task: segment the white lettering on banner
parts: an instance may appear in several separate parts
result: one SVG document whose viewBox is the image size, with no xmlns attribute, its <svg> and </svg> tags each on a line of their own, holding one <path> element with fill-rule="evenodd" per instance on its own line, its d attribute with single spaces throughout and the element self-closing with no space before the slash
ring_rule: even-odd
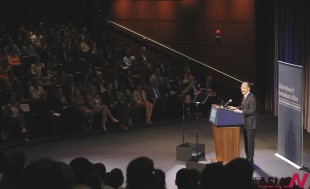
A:
<svg viewBox="0 0 310 189">
<path fill-rule="evenodd" d="M 279 86 L 279 94 L 278 92 L 279 98 L 279 104 L 280 104 L 287 107 L 300 112 L 301 110 L 301 104 L 299 104 L 299 98 L 294 94 L 295 90 L 296 89 L 287 85 L 284 85 L 280 83 Z"/>
</svg>

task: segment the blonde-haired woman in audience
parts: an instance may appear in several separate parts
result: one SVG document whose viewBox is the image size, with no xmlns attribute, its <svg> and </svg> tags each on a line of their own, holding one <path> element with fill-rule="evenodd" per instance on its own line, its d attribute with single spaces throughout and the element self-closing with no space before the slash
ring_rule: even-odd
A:
<svg viewBox="0 0 310 189">
<path fill-rule="evenodd" d="M 96 87 L 95 86 L 91 86 L 89 89 L 89 93 L 87 97 L 87 102 L 93 114 L 101 114 L 102 122 L 102 129 L 105 131 L 107 131 L 106 125 L 107 117 L 108 117 L 113 121 L 111 122 L 115 123 L 119 122 L 111 113 L 110 109 L 105 105 L 103 103 L 100 97 L 97 93 Z"/>
</svg>

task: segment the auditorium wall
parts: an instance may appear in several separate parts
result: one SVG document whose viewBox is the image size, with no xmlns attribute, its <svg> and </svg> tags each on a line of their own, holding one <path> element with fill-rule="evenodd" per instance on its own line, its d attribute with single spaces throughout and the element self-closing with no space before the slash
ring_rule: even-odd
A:
<svg viewBox="0 0 310 189">
<path fill-rule="evenodd" d="M 258 73 L 260 63 L 257 62 L 255 8 L 255 0 L 113 0 L 109 5 L 107 18 L 115 22 L 157 41 L 177 50 L 206 64 L 224 72 L 240 80 L 247 80 L 258 84 L 261 73 Z M 213 72 L 216 77 L 230 93 L 238 102 L 240 98 L 239 82 L 220 74 Z M 216 39 L 215 30 L 221 30 L 220 39 Z M 258 94 L 258 98 L 264 98 Z"/>
</svg>

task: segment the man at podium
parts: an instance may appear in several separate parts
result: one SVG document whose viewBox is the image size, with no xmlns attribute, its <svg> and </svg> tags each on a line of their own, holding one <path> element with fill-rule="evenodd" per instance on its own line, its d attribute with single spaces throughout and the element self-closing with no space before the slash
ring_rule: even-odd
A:
<svg viewBox="0 0 310 189">
<path fill-rule="evenodd" d="M 243 133 L 244 137 L 245 150 L 246 156 L 248 161 L 253 164 L 254 162 L 254 157 L 255 139 L 256 121 L 255 117 L 256 107 L 256 99 L 254 95 L 250 92 L 251 86 L 252 85 L 248 82 L 243 82 L 241 85 L 240 89 L 243 96 L 242 101 L 240 106 L 238 107 L 229 106 L 228 108 L 238 113 L 243 113 L 244 117 Z"/>
</svg>

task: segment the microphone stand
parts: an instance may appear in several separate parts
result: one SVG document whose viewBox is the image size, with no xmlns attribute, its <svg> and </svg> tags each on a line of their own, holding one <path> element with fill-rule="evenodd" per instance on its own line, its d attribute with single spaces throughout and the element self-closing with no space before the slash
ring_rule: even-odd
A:
<svg viewBox="0 0 310 189">
<path fill-rule="evenodd" d="M 193 82 L 189 84 L 183 89 L 184 90 L 180 93 L 183 95 L 182 100 L 182 141 L 183 139 L 182 144 L 183 147 L 185 143 L 184 144 L 185 139 L 183 138 L 185 138 L 184 134 L 185 136 L 185 131 L 183 130 L 185 130 L 184 126 L 185 118 L 185 96 L 187 95 L 185 95 L 190 89 L 194 83 Z"/>
<path fill-rule="evenodd" d="M 198 119 L 199 115 L 199 106 L 200 102 L 196 102 L 196 123 L 197 121 L 196 126 L 196 160 L 198 163 L 199 159 L 199 150 L 198 135 L 198 127 L 199 117 Z"/>
<path fill-rule="evenodd" d="M 201 157 L 203 160 L 205 160 L 204 153 L 199 154 L 199 150 L 198 135 L 198 131 L 199 113 L 199 104 L 204 104 L 208 98 L 212 90 L 208 90 L 204 88 L 201 88 L 195 97 L 193 101 L 196 105 L 196 122 L 197 120 L 196 127 L 196 155 L 195 159 L 197 163 L 198 162 Z M 203 157 L 202 157 L 199 156 L 203 155 Z"/>
<path fill-rule="evenodd" d="M 181 93 L 183 94 L 182 103 L 182 146 L 184 146 L 185 136 L 184 137 L 185 133 L 184 129 L 185 115 L 185 101 L 184 103 L 185 99 L 185 93 Z"/>
</svg>

